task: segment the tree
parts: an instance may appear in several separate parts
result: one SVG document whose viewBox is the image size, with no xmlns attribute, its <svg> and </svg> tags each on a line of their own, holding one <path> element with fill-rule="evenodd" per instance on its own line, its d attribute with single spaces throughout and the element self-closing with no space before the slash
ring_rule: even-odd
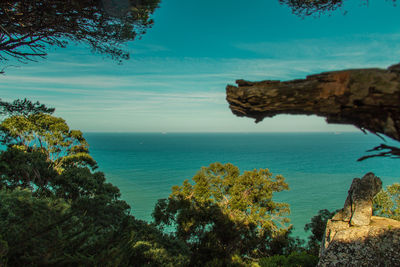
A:
<svg viewBox="0 0 400 267">
<path fill-rule="evenodd" d="M 160 199 L 156 205 L 153 215 L 155 222 L 160 228 L 171 227 L 174 231 L 173 235 L 187 244 L 192 252 L 191 265 L 196 265 L 207 262 L 217 264 L 212 260 L 227 263 L 237 256 L 242 257 L 250 257 L 273 254 L 272 247 L 273 242 L 286 234 L 290 230 L 285 224 L 290 220 L 283 216 L 289 213 L 289 206 L 285 203 L 280 203 L 272 201 L 273 193 L 288 190 L 288 186 L 283 177 L 279 175 L 275 177 L 266 169 L 245 171 L 242 175 L 236 166 L 229 164 L 213 163 L 208 167 L 204 167 L 192 178 L 194 185 L 186 179 L 182 186 L 174 186 L 168 199 Z"/>
<path fill-rule="evenodd" d="M 382 189 L 375 197 L 373 201 L 373 211 L 375 215 L 380 216 L 386 217 L 400 221 L 400 183 L 394 183 L 394 184 L 387 186 L 386 189 Z"/>
<path fill-rule="evenodd" d="M 297 15 L 302 17 L 314 15 L 320 15 L 324 13 L 329 13 L 343 7 L 345 0 L 288 0 L 279 0 L 280 4 L 285 4 L 292 8 L 292 12 Z M 368 4 L 368 0 L 361 0 L 360 2 L 365 3 L 363 4 Z M 398 0 L 392 0 L 393 4 Z"/>
<path fill-rule="evenodd" d="M 330 12 L 342 7 L 343 5 L 343 0 L 315 0 L 311 1 L 303 0 L 279 0 L 280 4 L 285 4 L 292 8 L 292 12 L 297 15 L 302 16 L 308 16 L 316 14 L 320 14 L 324 12 Z"/>
<path fill-rule="evenodd" d="M 8 148 L 0 153 L 0 188 L 14 189 L 18 187 L 31 189 L 35 194 L 47 196 L 51 195 L 68 200 L 73 200 L 89 198 L 91 200 L 99 196 L 108 203 L 115 203 L 120 196 L 119 189 L 106 182 L 104 174 L 100 172 L 92 172 L 97 168 L 97 164 L 89 153 L 88 144 L 80 131 L 70 129 L 64 120 L 48 114 L 40 113 L 40 111 L 55 111 L 39 103 L 32 104 L 32 102 L 26 100 L 22 101 L 16 101 L 2 106 L 19 108 L 12 108 L 10 113 L 15 115 L 7 117 L 0 125 L 0 142 Z M 125 210 L 130 207 L 125 206 Z"/>
<path fill-rule="evenodd" d="M 307 249 L 310 254 L 318 257 L 322 239 L 323 241 L 326 225 L 327 225 L 327 221 L 333 217 L 337 211 L 331 212 L 326 209 L 322 209 L 324 210 L 319 210 L 317 215 L 316 215 L 311 218 L 311 222 L 305 225 L 304 229 L 306 232 L 311 230 L 311 234 L 308 238 Z"/>
<path fill-rule="evenodd" d="M 318 262 L 318 256 L 311 255 L 304 252 L 293 252 L 287 256 L 283 255 L 275 255 L 267 258 L 263 258 L 259 260 L 259 266 L 262 267 L 282 267 L 280 266 L 289 267 L 313 267 L 317 266 Z"/>
<path fill-rule="evenodd" d="M 18 99 L 10 103 L 5 101 L 0 100 L 0 116 L 7 117 L 9 117 L 15 115 L 20 115 L 26 117 L 29 115 L 32 115 L 42 113 L 49 114 L 53 114 L 55 110 L 55 108 L 49 108 L 37 101 L 38 102 L 33 102 L 25 98 L 24 100 Z"/>
<path fill-rule="evenodd" d="M 51 115 L 42 113 L 26 115 L 16 115 L 6 118 L 0 125 L 0 141 L 3 145 L 25 151 L 39 151 L 45 154 L 48 161 L 54 164 L 55 169 L 60 170 L 67 165 L 84 166 L 89 166 L 95 169 L 97 166 L 93 158 L 89 155 L 88 144 L 84 138 L 82 132 L 77 130 L 70 130 L 65 121 L 61 118 L 55 117 Z"/>
<path fill-rule="evenodd" d="M 104 204 L 90 205 L 85 213 L 73 208 L 70 204 L 62 199 L 46 198 L 37 198 L 28 190 L 16 189 L 12 191 L 0 190 L 0 264 L 6 266 L 186 266 L 187 260 L 187 250 L 184 245 L 170 238 L 145 222 L 135 220 L 134 217 L 118 214 L 114 208 Z M 122 220 L 118 225 L 115 220 Z"/>
<path fill-rule="evenodd" d="M 3 245 L 7 250 L 3 257 L 6 257 L 5 266 L 34 266 L 40 263 L 55 264 L 60 262 L 54 261 L 61 256 L 68 253 L 68 248 L 80 235 L 75 231 L 83 229 L 68 214 L 68 205 L 65 201 L 46 198 L 40 199 L 33 197 L 29 190 L 17 190 L 10 192 L 0 189 L 0 235 L 3 240 Z M 79 245 L 74 248 L 78 249 Z"/>
<path fill-rule="evenodd" d="M 39 112 L 49 110 L 46 106 L 26 100 L 18 100 L 11 103 L 2 102 L 2 107 L 20 107 L 4 113 L 6 118 L 2 123 L 2 140 L 7 149 L 0 152 L 0 265 L 19 266 L 114 266 L 118 264 L 122 266 L 184 266 L 188 260 L 188 250 L 182 241 L 171 239 L 156 228 L 129 215 L 130 206 L 122 199 L 119 189 L 106 181 L 104 173 L 94 171 L 91 157 L 87 148 L 87 144 L 81 133 L 72 133 L 64 120 Z M 78 155 L 77 150 L 85 154 L 84 159 L 91 159 L 88 163 Z M 87 149 L 82 152 L 81 145 Z"/>
<path fill-rule="evenodd" d="M 134 39 L 144 33 L 154 23 L 150 16 L 159 5 L 159 0 L 123 0 L 119 1 L 111 0 L 62 0 L 48 1 L 34 0 L 30 1 L 16 0 L 0 1 L 0 61 L 12 57 L 21 61 L 32 60 L 39 57 L 46 57 L 48 46 L 66 47 L 69 41 L 84 43 L 90 46 L 92 50 L 108 55 L 117 60 L 128 59 L 129 54 L 121 48 L 121 44 Z"/>
</svg>

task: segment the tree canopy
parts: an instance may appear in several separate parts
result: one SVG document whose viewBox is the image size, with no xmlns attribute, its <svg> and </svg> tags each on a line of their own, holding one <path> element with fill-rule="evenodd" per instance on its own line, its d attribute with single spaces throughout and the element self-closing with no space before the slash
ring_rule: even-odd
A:
<svg viewBox="0 0 400 267">
<path fill-rule="evenodd" d="M 47 55 L 48 46 L 66 47 L 70 41 L 87 44 L 93 50 L 107 55 L 119 61 L 129 58 L 129 53 L 121 49 L 121 44 L 134 39 L 144 33 L 154 23 L 150 16 L 158 6 L 160 0 L 122 0 L 118 1 L 112 0 L 60 0 L 48 1 L 34 0 L 30 1 L 16 0 L 0 1 L 0 60 L 5 60 L 11 57 L 23 61 L 30 60 Z"/>
<path fill-rule="evenodd" d="M 338 9 L 343 8 L 344 4 L 347 0 L 279 0 L 280 4 L 285 4 L 289 6 L 294 14 L 302 17 L 307 16 L 316 15 L 320 15 L 324 13 L 329 13 Z M 369 0 L 360 0 L 361 3 L 368 4 Z M 394 3 L 398 0 L 390 0 Z"/>
<path fill-rule="evenodd" d="M 25 98 L 25 99 L 21 100 L 21 99 L 14 100 L 14 101 L 10 103 L 5 101 L 0 100 L 0 116 L 7 117 L 13 116 L 14 115 L 18 115 L 27 117 L 28 115 L 39 114 L 39 113 L 52 114 L 55 110 L 55 108 L 51 108 L 47 107 L 43 104 L 40 104 L 40 102 L 33 102 Z"/>
<path fill-rule="evenodd" d="M 2 102 L 4 120 L 0 126 L 1 140 L 6 146 L 0 153 L 0 265 L 19 266 L 183 266 L 187 260 L 187 250 L 183 243 L 173 240 L 154 227 L 129 215 L 130 206 L 122 199 L 119 189 L 106 181 L 105 174 L 94 169 L 95 160 L 89 154 L 88 145 L 81 132 L 71 130 L 63 119 L 42 112 L 50 113 L 54 111 L 39 103 L 34 103 L 28 100 L 19 100 L 12 103 Z"/>
<path fill-rule="evenodd" d="M 239 168 L 231 164 L 214 163 L 201 169 L 190 181 L 186 179 L 181 186 L 174 186 L 168 199 L 159 200 L 153 212 L 154 223 L 150 224 L 136 219 L 129 214 L 130 206 L 121 197 L 119 189 L 107 181 L 104 174 L 76 156 L 74 146 L 85 147 L 84 153 L 91 158 L 86 141 L 81 133 L 73 136 L 65 120 L 50 115 L 55 110 L 25 99 L 9 103 L 1 102 L 4 119 L 0 129 L 2 141 L 6 145 L 0 153 L 0 265 L 17 266 L 33 265 L 38 266 L 211 266 L 248 266 L 256 262 L 261 266 L 282 265 L 295 266 L 300 263 L 304 266 L 314 266 L 324 226 L 332 214 L 326 210 L 320 211 L 304 229 L 312 231 L 307 247 L 297 238 L 291 237 L 292 226 L 288 225 L 289 204 L 273 201 L 274 193 L 289 189 L 283 176 L 275 176 L 267 169 L 240 172 Z M 399 185 L 394 184 L 375 198 L 374 213 L 398 219 Z M 53 152 L 59 156 L 52 157 Z"/>
<path fill-rule="evenodd" d="M 386 217 L 400 221 L 400 183 L 394 183 L 394 184 L 387 186 L 386 189 L 382 189 L 375 197 L 373 203 L 373 210 L 375 215 L 380 216 Z"/>
<path fill-rule="evenodd" d="M 289 221 L 286 216 L 289 212 L 289 204 L 272 201 L 273 193 L 288 190 L 288 185 L 280 175 L 273 177 L 269 170 L 265 169 L 246 171 L 242 174 L 236 166 L 229 164 L 214 163 L 207 167 L 203 167 L 193 178 L 194 185 L 186 179 L 182 186 L 176 186 L 172 188 L 172 192 L 168 199 L 162 199 L 157 203 L 153 215 L 156 225 L 162 228 L 171 227 L 175 229 L 174 236 L 183 241 L 191 248 L 192 254 L 191 264 L 195 265 L 207 262 L 212 265 L 218 262 L 230 261 L 234 256 L 245 257 L 264 256 L 282 252 L 274 249 L 285 247 L 276 244 L 286 239 L 289 229 L 285 224 Z"/>
<path fill-rule="evenodd" d="M 17 148 L 24 150 L 38 150 L 46 154 L 47 159 L 54 163 L 54 168 L 59 169 L 67 164 L 79 164 L 88 165 L 93 168 L 96 168 L 96 163 L 88 153 L 88 144 L 84 138 L 82 132 L 78 130 L 70 130 L 64 119 L 45 114 L 34 114 L 26 116 L 13 116 L 4 120 L 0 125 L 2 133 L 0 141 L 5 146 Z"/>
</svg>

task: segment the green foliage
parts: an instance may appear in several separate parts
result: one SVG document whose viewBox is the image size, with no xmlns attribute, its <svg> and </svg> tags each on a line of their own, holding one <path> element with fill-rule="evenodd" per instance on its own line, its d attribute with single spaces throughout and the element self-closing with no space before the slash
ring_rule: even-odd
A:
<svg viewBox="0 0 400 267">
<path fill-rule="evenodd" d="M 89 166 L 96 169 L 96 163 L 88 152 L 88 145 L 81 132 L 76 130 L 70 130 L 68 126 L 64 120 L 48 114 L 39 113 L 37 114 L 31 114 L 27 116 L 21 115 L 15 115 L 5 119 L 0 125 L 1 137 L 0 142 L 8 147 L 14 147 L 28 152 L 33 151 L 39 151 L 47 155 L 47 160 L 53 162 L 55 168 L 61 171 L 63 167 L 70 165 L 79 166 Z"/>
<path fill-rule="evenodd" d="M 315 0 L 311 1 L 297 0 L 279 0 L 280 4 L 285 4 L 292 8 L 292 12 L 297 15 L 302 16 L 318 15 L 327 12 L 331 12 L 340 8 L 343 6 L 343 0 Z"/>
<path fill-rule="evenodd" d="M 0 264 L 12 266 L 39 265 L 58 266 L 243 266 L 256 263 L 256 258 L 278 254 L 291 255 L 285 260 L 303 262 L 306 257 L 294 253 L 302 250 L 300 240 L 291 237 L 291 226 L 287 227 L 289 208 L 288 204 L 272 201 L 273 193 L 289 189 L 282 176 L 274 176 L 266 169 L 247 171 L 241 174 L 238 168 L 230 164 L 215 163 L 201 169 L 193 178 L 193 185 L 187 179 L 182 186 L 174 186 L 170 198 L 159 200 L 153 214 L 156 224 L 150 225 L 129 215 L 129 205 L 121 200 L 119 189 L 106 181 L 104 173 L 95 171 L 96 164 L 89 153 L 87 143 L 80 131 L 71 130 L 63 119 L 42 112 L 52 113 L 43 105 L 26 100 L 13 102 L 3 114 L 5 118 L 1 124 L 2 142 L 7 148 L 0 153 Z M 171 234 L 162 233 L 162 229 L 175 229 Z"/>
<path fill-rule="evenodd" d="M 311 218 L 311 222 L 305 225 L 304 229 L 306 232 L 310 230 L 311 230 L 311 234 L 308 238 L 307 249 L 308 253 L 315 256 L 318 256 L 322 240 L 323 240 L 326 226 L 327 225 L 327 221 L 332 218 L 337 211 L 331 212 L 326 209 L 322 209 L 324 210 L 319 210 L 318 214 Z"/>
<path fill-rule="evenodd" d="M 382 189 L 375 197 L 373 201 L 373 211 L 375 215 L 380 216 L 386 217 L 400 221 L 400 183 L 395 183 L 386 187 L 386 190 Z"/>
<path fill-rule="evenodd" d="M 140 1 L 134 0 L 117 1 L 105 0 L 85 0 L 73 1 L 69 0 L 45 1 L 4 0 L 0 2 L 0 33 L 2 37 L 0 41 L 0 61 L 11 57 L 24 61 L 46 56 L 50 44 L 61 47 L 66 47 L 70 41 L 88 44 L 91 49 L 109 56 L 119 61 L 129 58 L 129 54 L 120 46 L 127 41 L 131 41 L 145 32 L 153 23 L 150 16 L 158 6 L 159 0 L 144 0 Z"/>
<path fill-rule="evenodd" d="M 5 151 L 0 152 L 0 189 L 3 188 L 14 189 L 19 187 L 32 189 L 37 188 L 39 194 L 46 194 L 49 190 L 49 184 L 51 180 L 58 175 L 57 171 L 53 169 L 51 162 L 47 161 L 47 158 L 45 154 L 39 151 L 33 151 L 29 152 L 23 151 L 14 147 L 10 147 Z"/>
<path fill-rule="evenodd" d="M 343 8 L 345 0 L 279 0 L 279 3 L 288 5 L 292 10 L 293 14 L 297 15 L 302 17 L 315 15 L 317 16 L 321 15 L 325 13 L 329 14 L 333 11 Z M 364 4 L 368 4 L 368 0 L 360 0 L 360 2 Z M 398 0 L 390 0 L 395 4 Z"/>
<path fill-rule="evenodd" d="M 236 166 L 229 164 L 213 163 L 208 167 L 204 167 L 193 177 L 194 185 L 187 180 L 180 186 L 173 186 L 170 198 L 158 200 L 153 214 L 156 223 L 162 230 L 166 227 L 173 227 L 175 231 L 173 235 L 187 244 L 192 252 L 191 265 L 208 262 L 214 259 L 218 259 L 226 264 L 232 261 L 233 254 L 245 257 L 273 254 L 271 245 L 274 241 L 287 234 L 290 229 L 284 225 L 289 221 L 284 215 L 289 213 L 288 204 L 275 202 L 272 200 L 273 192 L 279 192 L 283 190 L 288 190 L 288 186 L 283 177 L 279 175 L 275 177 L 266 169 L 247 171 L 242 174 Z"/>
<path fill-rule="evenodd" d="M 70 217 L 67 213 L 68 205 L 64 200 L 41 199 L 33 197 L 30 191 L 17 189 L 11 192 L 0 190 L 0 235 L 5 243 L 8 248 L 6 252 L 7 261 L 10 266 L 17 266 L 36 265 L 40 262 L 45 263 L 61 256 L 65 245 L 69 241 L 67 237 L 71 237 L 73 230 L 62 236 L 58 232 L 67 227 Z"/>
<path fill-rule="evenodd" d="M 24 100 L 17 99 L 10 103 L 9 102 L 1 101 L 1 98 L 0 101 L 0 115 L 3 116 L 7 117 L 15 115 L 21 115 L 27 117 L 28 115 L 39 114 L 39 113 L 52 114 L 55 110 L 55 108 L 49 108 L 37 101 L 38 102 L 33 102 L 25 98 Z"/>
<path fill-rule="evenodd" d="M 154 227 L 125 214 L 126 204 L 119 202 L 112 203 L 101 198 L 81 199 L 71 204 L 67 201 L 57 198 L 37 198 L 28 190 L 16 189 L 12 191 L 0 190 L 0 263 L 6 263 L 10 266 L 138 266 L 185 266 L 188 260 L 187 251 L 184 245 L 169 238 Z"/>
<path fill-rule="evenodd" d="M 64 120 L 39 112 L 48 110 L 45 106 L 25 101 L 13 101 L 12 107 L 2 114 L 7 118 L 2 122 L 2 141 L 6 146 L 6 150 L 0 152 L 0 265 L 19 266 L 186 266 L 189 258 L 189 251 L 183 242 L 172 239 L 154 227 L 129 215 L 129 207 L 125 201 L 120 200 L 120 192 L 118 188 L 107 182 L 103 173 L 94 171 L 95 163 L 89 154 L 88 146 L 80 131 L 70 130 Z"/>
<path fill-rule="evenodd" d="M 154 226 L 138 220 L 130 220 L 130 225 L 128 229 L 123 232 L 121 240 L 119 243 L 117 256 L 113 266 L 188 266 L 189 260 L 189 251 L 186 245 L 180 241 L 172 238 L 161 232 Z"/>
<path fill-rule="evenodd" d="M 313 267 L 317 265 L 318 261 L 318 257 L 313 255 L 310 255 L 304 252 L 294 252 L 287 256 L 283 255 L 275 255 L 267 258 L 263 258 L 259 260 L 259 265 L 262 267 Z"/>
</svg>

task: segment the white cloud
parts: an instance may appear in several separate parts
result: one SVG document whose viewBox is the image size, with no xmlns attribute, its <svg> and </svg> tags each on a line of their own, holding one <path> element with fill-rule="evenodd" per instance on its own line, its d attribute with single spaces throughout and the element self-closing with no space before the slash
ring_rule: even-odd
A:
<svg viewBox="0 0 400 267">
<path fill-rule="evenodd" d="M 43 65 L 39 68 L 30 67 L 28 72 L 18 69 L 11 69 L 1 78 L 0 91 L 3 99 L 8 100 L 27 97 L 33 100 L 37 100 L 56 108 L 58 116 L 65 117 L 76 129 L 105 131 L 111 127 L 120 131 L 184 131 L 185 127 L 189 131 L 199 131 L 209 124 L 213 125 L 210 131 L 279 131 L 300 130 L 292 124 L 300 119 L 307 130 L 317 131 L 354 130 L 348 126 L 329 126 L 320 118 L 305 117 L 269 119 L 257 125 L 250 118 L 238 118 L 231 113 L 225 98 L 225 88 L 227 84 L 234 84 L 236 79 L 259 80 L 285 80 L 303 78 L 307 75 L 324 71 L 339 69 L 369 67 L 385 67 L 393 63 L 388 59 L 377 57 L 364 58 L 363 52 L 349 49 L 335 56 L 327 57 L 312 56 L 308 57 L 262 58 L 249 59 L 231 58 L 220 59 L 204 58 L 178 58 L 144 57 L 134 59 L 121 66 L 96 63 L 94 57 L 88 57 L 85 64 L 76 65 L 61 61 Z M 333 49 L 332 53 L 340 51 Z"/>
<path fill-rule="evenodd" d="M 338 37 L 322 38 L 314 39 L 314 38 L 275 42 L 265 42 L 245 43 L 247 42 L 232 44 L 238 49 L 252 52 L 257 55 L 274 59 L 296 59 L 305 60 L 316 59 L 320 61 L 332 60 L 345 62 L 349 60 L 367 65 L 375 64 L 382 67 L 392 63 L 398 60 L 400 52 L 400 34 L 365 34 L 363 35 L 355 35 Z"/>
</svg>

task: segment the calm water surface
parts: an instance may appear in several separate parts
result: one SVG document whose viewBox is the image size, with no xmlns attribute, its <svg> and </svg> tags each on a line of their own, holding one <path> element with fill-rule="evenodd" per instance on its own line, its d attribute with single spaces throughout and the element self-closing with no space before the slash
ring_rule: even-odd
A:
<svg viewBox="0 0 400 267">
<path fill-rule="evenodd" d="M 238 166 L 241 171 L 262 168 L 267 168 L 274 174 L 282 174 L 290 185 L 290 191 L 277 193 L 274 199 L 289 203 L 291 207 L 291 222 L 295 227 L 295 234 L 304 237 L 304 225 L 321 209 L 337 209 L 343 206 L 352 179 L 371 171 L 381 178 L 385 185 L 400 181 L 399 160 L 383 158 L 370 159 L 357 163 L 358 158 L 366 154 L 365 151 L 381 143 L 380 139 L 373 135 L 365 135 L 361 133 L 304 133 L 222 134 L 199 134 L 123 133 L 88 133 L 84 134 L 90 145 L 91 153 L 100 165 L 100 170 L 105 172 L 108 180 L 120 188 L 123 197 L 132 207 L 131 213 L 137 218 L 150 221 L 153 208 L 158 199 L 167 198 L 173 185 L 181 185 L 184 179 L 189 179 L 203 166 L 207 166 L 213 162 L 231 163 Z"/>
</svg>

